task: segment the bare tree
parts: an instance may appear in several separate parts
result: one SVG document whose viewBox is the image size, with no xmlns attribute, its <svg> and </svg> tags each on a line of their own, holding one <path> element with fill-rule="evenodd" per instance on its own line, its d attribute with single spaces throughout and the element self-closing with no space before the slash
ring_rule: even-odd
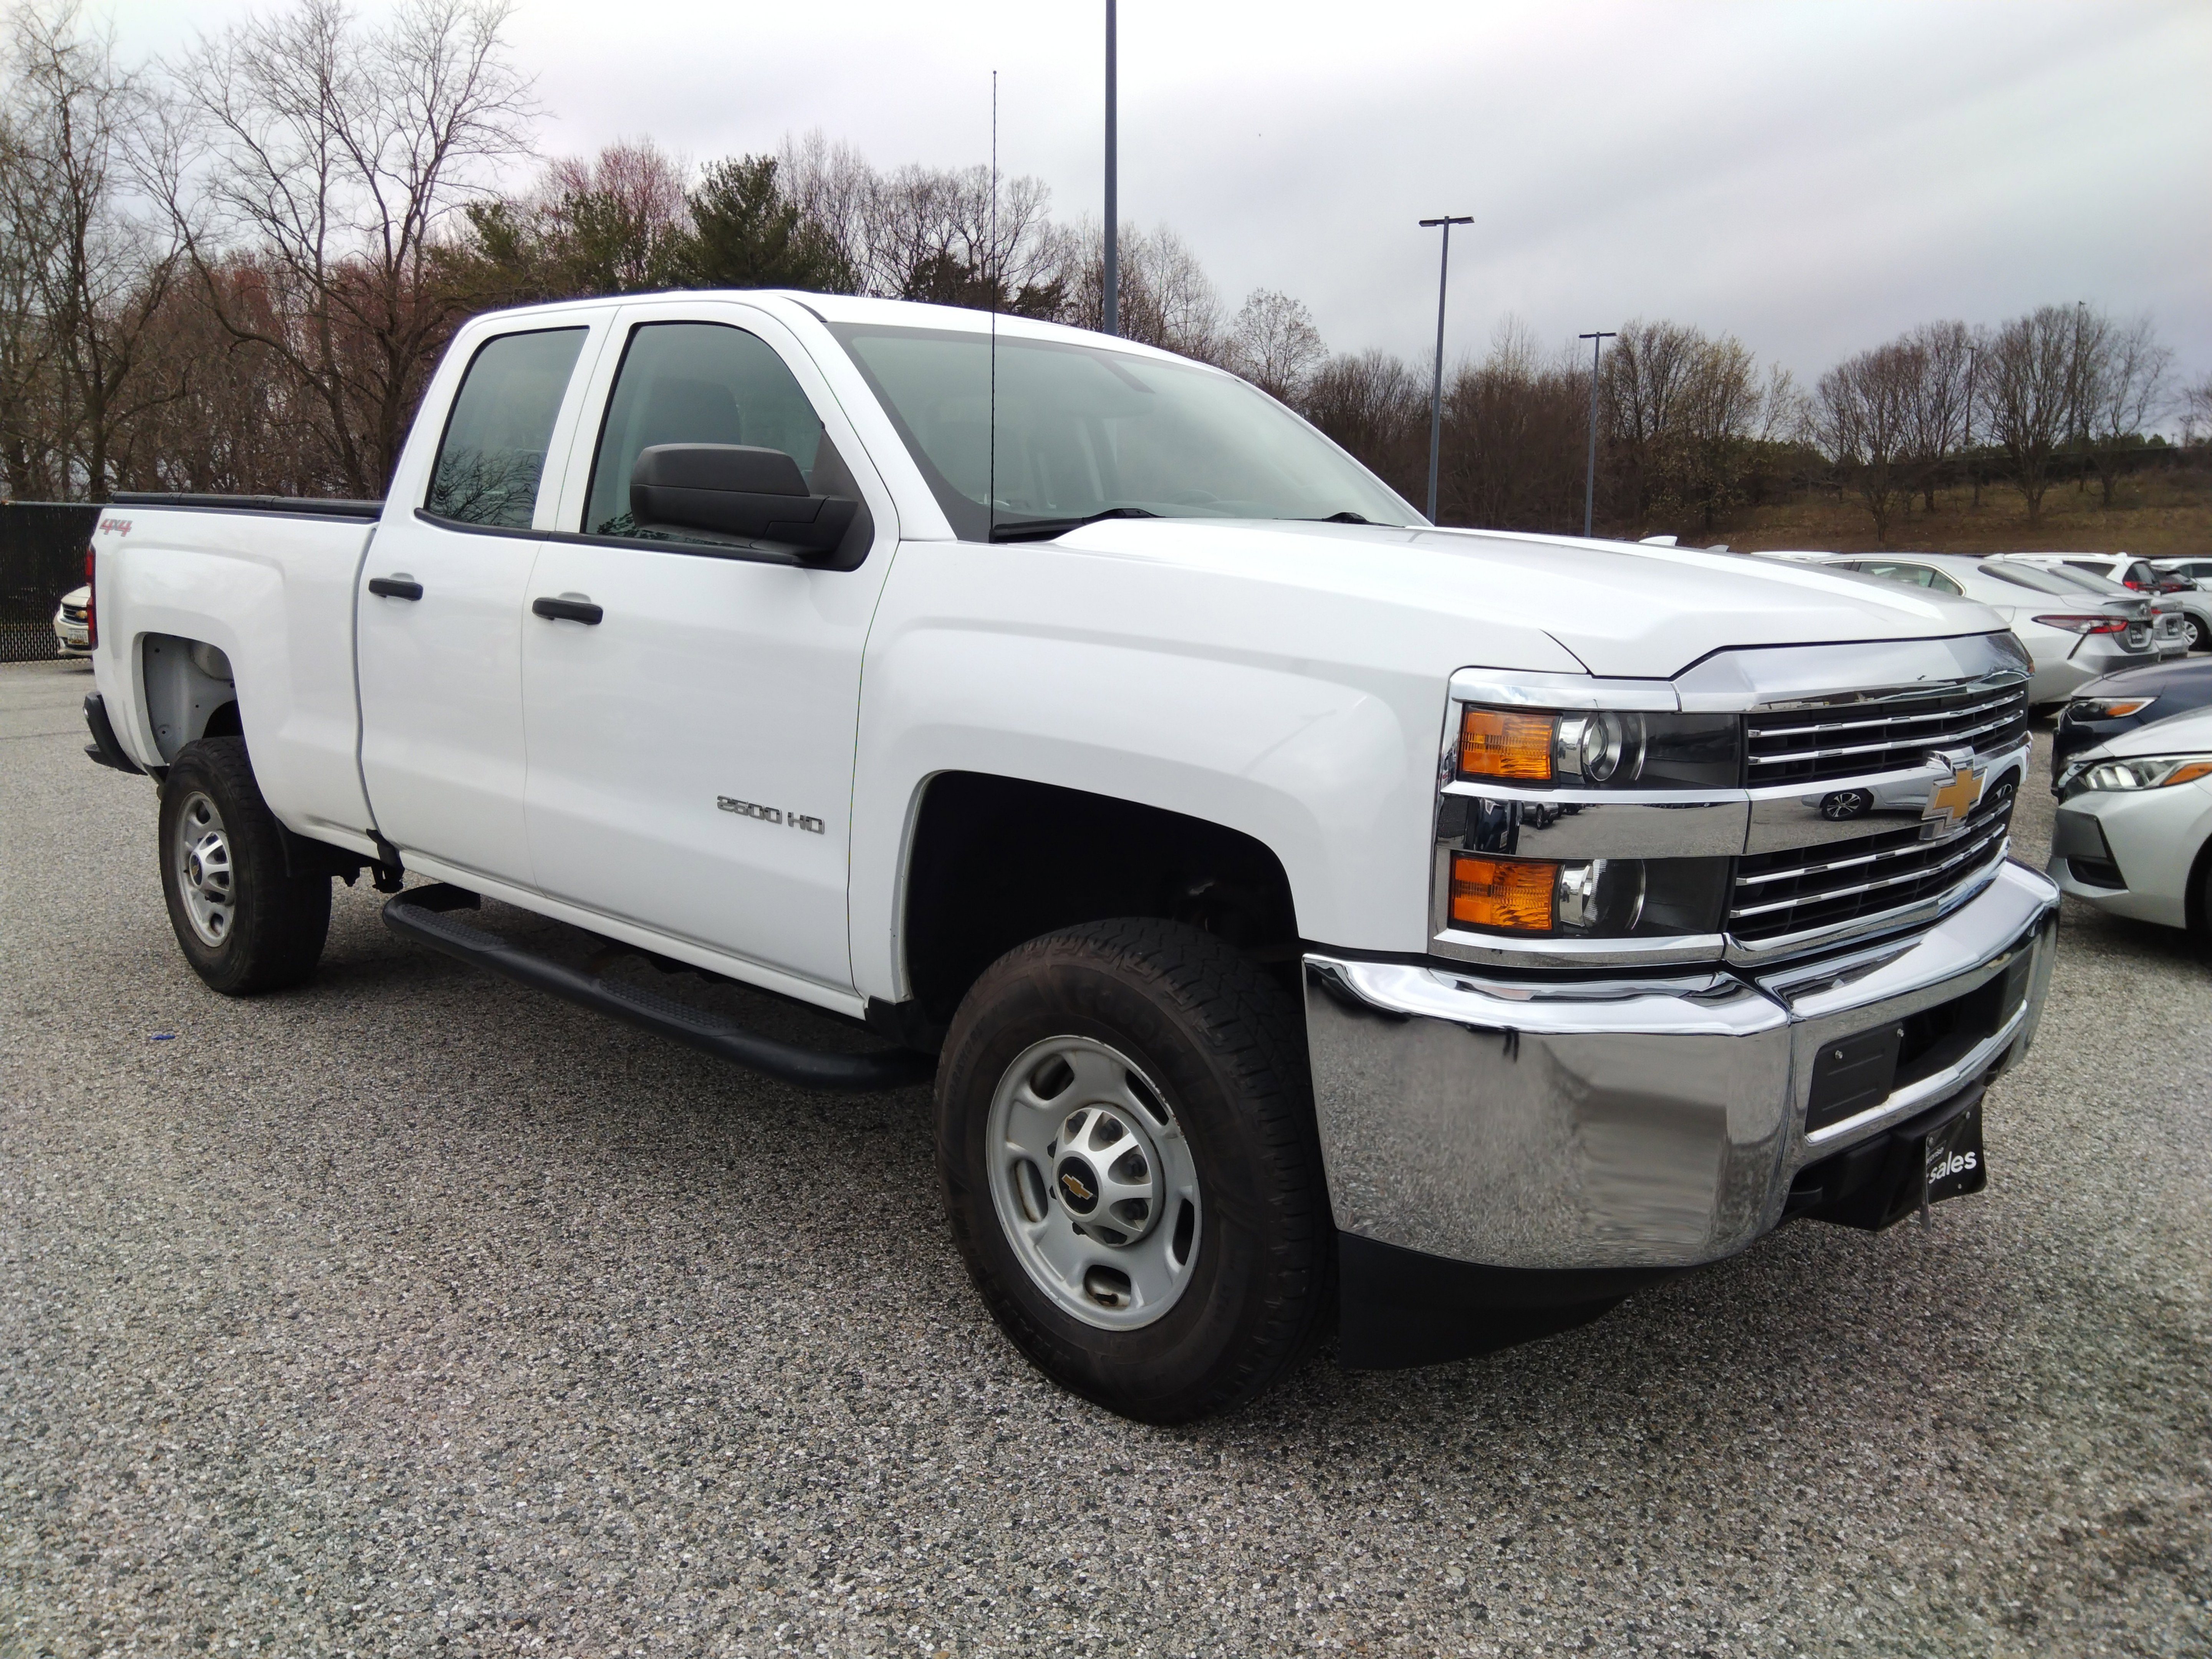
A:
<svg viewBox="0 0 2212 1659">
<path fill-rule="evenodd" d="M 1324 362 L 1310 376 L 1302 401 L 1302 412 L 1317 428 L 1358 458 L 1409 500 L 1417 497 L 1425 477 L 1428 428 L 1428 388 L 1425 381 L 1397 356 L 1371 349 L 1364 353 L 1339 355 Z"/>
<path fill-rule="evenodd" d="M 120 202 L 145 110 L 140 87 L 116 62 L 112 37 L 82 34 L 76 0 L 64 0 L 52 10 L 27 8 L 15 15 L 9 44 L 15 106 L 4 216 L 14 258 L 42 315 L 48 351 L 65 401 L 70 475 L 60 481 L 97 499 L 107 493 L 119 428 L 150 402 L 175 393 L 139 374 L 144 334 L 167 293 L 178 264 L 179 246 L 125 210 Z"/>
<path fill-rule="evenodd" d="M 1904 339 L 1850 357 L 1823 374 L 1817 389 L 1817 429 L 1820 443 L 1834 463 L 1849 473 L 1873 520 L 1878 542 L 1887 544 L 1892 514 L 1911 493 L 1907 465 L 1915 454 L 1915 403 L 1927 371 L 1924 346 Z"/>
<path fill-rule="evenodd" d="M 2142 444 L 2145 428 L 2152 424 L 2166 407 L 2166 383 L 2172 359 L 2172 350 L 2158 341 L 2151 319 L 2147 314 L 2124 325 L 2110 325 L 2100 331 L 2099 356 L 2085 378 L 2086 413 L 2083 422 L 2100 486 L 2101 505 L 2112 507 L 2123 453 Z"/>
<path fill-rule="evenodd" d="M 1614 516 L 1643 532 L 1656 513 L 1664 512 L 1711 531 L 1726 514 L 1745 502 L 1760 444 L 1778 441 L 1794 421 L 1800 401 L 1787 374 L 1772 372 L 1762 378 L 1753 354 L 1732 336 L 1709 337 L 1698 330 L 1669 321 L 1625 323 L 1600 374 L 1609 479 L 1619 501 Z"/>
<path fill-rule="evenodd" d="M 1640 534 L 1664 493 L 1668 446 L 1684 423 L 1683 406 L 1692 396 L 1705 341 L 1698 331 L 1667 322 L 1647 323 L 1640 319 L 1624 324 L 1602 367 L 1601 384 L 1610 454 L 1620 473 L 1629 520 Z"/>
<path fill-rule="evenodd" d="M 865 277 L 871 270 L 867 228 L 870 203 L 878 182 L 875 173 L 858 150 L 845 142 L 832 143 L 818 128 L 800 137 L 786 137 L 778 155 L 778 177 L 785 197 L 834 244 L 847 267 Z"/>
<path fill-rule="evenodd" d="M 1941 468 L 1964 441 L 1968 406 L 1970 350 L 1977 344 L 1974 332 L 1961 321 L 1925 323 L 1908 333 L 1900 343 L 1912 350 L 1920 372 L 1910 394 L 1905 445 L 1925 510 L 1933 514 Z"/>
<path fill-rule="evenodd" d="M 2196 443 L 2200 430 L 2212 431 L 2212 374 L 2208 374 L 2204 379 L 2185 388 L 2179 399 L 2183 440 L 2187 444 Z"/>
<path fill-rule="evenodd" d="M 1326 348 L 1305 305 L 1289 295 L 1261 288 L 1249 295 L 1230 328 L 1224 365 L 1281 401 L 1297 403 L 1315 367 L 1327 357 Z"/>
<path fill-rule="evenodd" d="M 293 12 L 250 20 L 196 47 L 175 69 L 194 118 L 156 170 L 212 309 L 234 339 L 263 346 L 313 393 L 318 429 L 338 481 L 353 494 L 378 494 L 392 476 L 420 389 L 466 300 L 445 283 L 438 246 L 454 215 L 483 189 L 493 167 L 520 153 L 534 109 L 526 82 L 512 68 L 503 39 L 507 0 L 404 0 L 380 28 L 363 29 L 337 0 L 301 0 Z M 264 313 L 241 308 L 216 276 L 230 251 L 245 245 L 267 269 L 272 303 Z"/>
<path fill-rule="evenodd" d="M 1219 298 L 1195 254 L 1170 228 L 1163 225 L 1147 232 L 1125 223 L 1118 238 L 1119 268 L 1117 290 L 1120 335 L 1188 356 L 1215 362 L 1223 357 L 1225 343 Z M 1103 237 L 1099 227 L 1086 222 L 1066 238 L 1065 256 L 1073 270 L 1068 304 L 1061 319 L 1080 327 L 1098 329 L 1103 316 Z"/>
<path fill-rule="evenodd" d="M 6 101 L 0 104 L 0 497 L 42 498 L 65 494 L 70 428 L 41 293 L 53 252 L 53 216 L 47 210 L 38 176 L 42 165 L 34 143 L 13 112 L 20 97 L 10 79 Z"/>
<path fill-rule="evenodd" d="M 1985 428 L 2004 452 L 2033 524 L 2039 521 L 2055 457 L 2075 431 L 2082 380 L 2077 308 L 2047 306 L 2002 325 L 1992 337 L 1977 385 Z"/>
<path fill-rule="evenodd" d="M 1498 326 L 1485 359 L 1461 366 L 1449 380 L 1445 403 L 1439 511 L 1445 522 L 1498 528 L 1562 531 L 1579 528 L 1588 416 L 1587 370 L 1562 353 L 1546 357 L 1523 327 L 1510 317 Z"/>
</svg>

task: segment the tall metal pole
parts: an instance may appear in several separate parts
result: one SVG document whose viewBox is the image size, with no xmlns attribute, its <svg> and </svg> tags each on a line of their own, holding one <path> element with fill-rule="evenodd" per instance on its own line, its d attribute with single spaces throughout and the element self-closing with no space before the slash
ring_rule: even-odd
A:
<svg viewBox="0 0 2212 1659">
<path fill-rule="evenodd" d="M 1433 525 L 1437 516 L 1441 428 L 1441 401 L 1442 368 L 1444 341 L 1449 230 L 1454 224 L 1471 224 L 1471 216 L 1445 216 L 1419 221 L 1421 228 L 1443 228 L 1443 237 L 1440 263 L 1438 318 L 1432 399 L 1432 414 L 1427 498 L 1427 517 Z"/>
<path fill-rule="evenodd" d="M 1105 0 L 1105 106 L 1102 331 L 1109 336 L 1118 335 L 1117 29 L 1116 0 Z"/>
<path fill-rule="evenodd" d="M 1616 337 L 1616 331 L 1598 331 L 1577 335 L 1578 338 L 1590 339 L 1593 343 L 1593 363 L 1591 380 L 1588 465 L 1586 480 L 1584 537 L 1589 539 L 1594 534 L 1594 489 L 1599 403 L 1599 356 L 1603 338 Z"/>
</svg>

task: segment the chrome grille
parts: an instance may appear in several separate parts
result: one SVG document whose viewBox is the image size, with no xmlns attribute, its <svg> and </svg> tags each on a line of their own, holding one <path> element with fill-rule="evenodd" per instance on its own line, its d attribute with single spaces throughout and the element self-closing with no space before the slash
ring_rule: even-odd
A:
<svg viewBox="0 0 2212 1659">
<path fill-rule="evenodd" d="M 1728 931 L 1744 941 L 1771 939 L 1875 916 L 1939 894 L 1989 866 L 2003 855 L 2017 781 L 2010 776 L 1988 793 L 1960 830 L 1939 841 L 1923 841 L 1918 825 L 1813 847 L 1738 858 L 1731 888 Z"/>
<path fill-rule="evenodd" d="M 1747 717 L 1747 784 L 1751 787 L 1827 780 L 1918 767 L 1930 749 L 1971 745 L 1984 754 L 2004 746 L 2027 730 L 2028 688 L 2023 683 L 2009 686 L 1979 686 L 1916 696 L 1887 699 L 1840 699 L 1784 711 L 1759 711 Z"/>
</svg>

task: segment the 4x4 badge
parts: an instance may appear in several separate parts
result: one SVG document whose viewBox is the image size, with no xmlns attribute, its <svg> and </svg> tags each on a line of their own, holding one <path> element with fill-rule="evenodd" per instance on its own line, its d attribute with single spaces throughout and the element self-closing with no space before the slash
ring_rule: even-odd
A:
<svg viewBox="0 0 2212 1659">
<path fill-rule="evenodd" d="M 1970 814 L 1982 797 L 1986 779 L 1986 771 L 1977 771 L 1971 762 L 1955 764 L 1950 779 L 1933 785 L 1923 816 L 1924 820 L 1946 819 L 1946 828 L 1954 828 Z"/>
</svg>

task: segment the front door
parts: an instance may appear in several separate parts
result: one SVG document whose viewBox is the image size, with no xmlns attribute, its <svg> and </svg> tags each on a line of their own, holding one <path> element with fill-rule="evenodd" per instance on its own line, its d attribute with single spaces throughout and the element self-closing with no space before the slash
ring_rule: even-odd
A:
<svg viewBox="0 0 2212 1659">
<path fill-rule="evenodd" d="M 538 557 L 529 603 L 556 612 L 524 617 L 522 667 L 529 755 L 528 813 L 533 868 L 545 895 L 836 991 L 853 985 L 847 931 L 848 849 L 862 646 L 895 540 L 888 500 L 811 360 L 775 319 L 742 305 L 690 301 L 625 307 L 591 397 L 596 432 L 580 429 L 562 529 Z M 766 447 L 792 454 L 816 494 L 859 495 L 868 508 L 854 544 L 858 568 L 797 568 L 774 549 L 636 522 L 630 512 L 629 476 L 641 449 L 678 441 Z"/>
<path fill-rule="evenodd" d="M 356 601 L 362 774 L 379 832 L 405 854 L 526 887 L 532 884 L 524 806 L 525 750 L 521 705 L 521 621 L 527 583 L 543 536 L 532 528 L 542 477 L 589 328 L 572 325 L 499 334 L 479 343 L 470 356 L 427 479 L 400 478 L 395 491 L 419 500 L 419 510 L 387 511 L 370 545 Z"/>
</svg>

